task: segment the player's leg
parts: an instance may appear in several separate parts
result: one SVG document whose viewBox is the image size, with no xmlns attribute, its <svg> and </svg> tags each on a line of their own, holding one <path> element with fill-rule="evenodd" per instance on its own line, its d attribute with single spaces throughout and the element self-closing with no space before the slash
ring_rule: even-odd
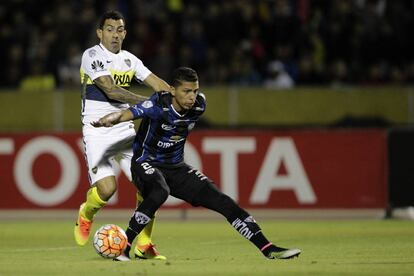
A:
<svg viewBox="0 0 414 276">
<path fill-rule="evenodd" d="M 166 256 L 160 254 L 157 249 L 156 246 L 152 241 L 152 235 L 154 228 L 155 220 L 157 213 L 157 211 L 149 223 L 148 223 L 137 237 L 136 245 L 134 249 L 134 254 L 136 258 L 143 259 L 166 260 Z M 138 190 L 137 194 L 137 207 L 143 201 L 143 197 Z"/>
<path fill-rule="evenodd" d="M 232 199 L 228 196 L 217 190 L 217 189 L 212 183 L 205 186 L 194 200 L 194 204 L 213 210 L 223 215 L 232 226 L 236 230 L 243 236 L 255 245 L 262 253 L 266 257 L 270 259 L 287 259 L 295 257 L 301 253 L 301 249 L 288 249 L 276 246 L 267 239 L 263 233 L 260 227 L 252 216 L 243 209 Z"/>
<path fill-rule="evenodd" d="M 124 252 L 125 256 L 129 257 L 131 246 L 136 237 L 137 237 L 153 218 L 155 213 L 158 209 L 167 199 L 170 191 L 162 172 L 158 169 L 153 167 L 147 163 L 138 164 L 134 162 L 132 164 L 132 174 L 134 182 L 142 193 L 144 200 L 139 205 L 130 219 L 126 233 L 128 240 L 128 245 Z"/>
<path fill-rule="evenodd" d="M 152 235 L 154 227 L 156 213 L 151 220 L 139 234 L 136 239 L 136 245 L 134 249 L 134 253 L 137 258 L 143 259 L 147 259 L 166 260 L 166 257 L 160 254 L 152 241 Z M 132 150 L 128 150 L 119 155 L 118 161 L 122 170 L 132 183 L 131 168 Z M 143 202 L 143 198 L 139 190 L 137 190 L 136 197 L 137 207 Z"/>
<path fill-rule="evenodd" d="M 96 181 L 93 186 L 89 189 L 87 193 L 86 200 L 83 207 L 81 211 L 82 216 L 89 220 L 93 220 L 93 219 L 96 214 L 101 208 L 107 204 L 107 202 L 116 191 L 117 187 L 115 176 L 108 176 Z"/>
<path fill-rule="evenodd" d="M 191 169 L 187 174 L 182 176 L 185 180 L 178 190 L 171 183 L 171 194 L 188 202 L 195 206 L 202 206 L 222 214 L 233 227 L 237 231 L 255 245 L 262 253 L 266 257 L 272 259 L 285 259 L 297 256 L 302 252 L 298 249 L 286 249 L 273 245 L 264 235 L 261 229 L 252 216 L 239 206 L 233 199 L 219 191 L 213 183 L 205 176 L 197 170 Z"/>
<path fill-rule="evenodd" d="M 82 203 L 80 207 L 77 221 L 75 225 L 74 231 L 75 239 L 78 245 L 84 245 L 89 240 L 90 232 L 94 217 L 99 210 L 107 204 L 107 202 L 116 190 L 116 181 L 114 176 L 107 176 L 95 182 L 93 186 L 89 189 L 86 195 L 86 201 Z"/>
<path fill-rule="evenodd" d="M 110 138 L 101 137 L 98 135 L 88 135 L 84 137 L 85 153 L 85 157 L 88 167 L 88 175 L 91 186 L 86 195 L 86 200 L 80 206 L 77 220 L 74 229 L 75 242 L 76 241 L 78 245 L 85 245 L 88 241 L 93 220 L 95 215 L 102 207 L 106 205 L 111 196 L 115 193 L 117 186 L 115 178 L 114 163 L 113 158 L 107 159 L 103 159 L 106 150 L 111 144 Z M 85 130 L 89 126 L 84 126 L 84 129 L 87 133 L 91 130 Z"/>
</svg>

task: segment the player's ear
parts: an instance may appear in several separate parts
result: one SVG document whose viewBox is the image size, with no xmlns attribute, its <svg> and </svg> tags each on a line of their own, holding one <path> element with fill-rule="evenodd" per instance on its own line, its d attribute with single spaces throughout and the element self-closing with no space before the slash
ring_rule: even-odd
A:
<svg viewBox="0 0 414 276">
<path fill-rule="evenodd" d="M 99 39 L 102 40 L 102 29 L 99 29 L 99 27 L 96 31 L 96 33 Z"/>
<path fill-rule="evenodd" d="M 170 93 L 173 95 L 171 96 L 175 96 L 175 87 L 174 86 L 170 86 Z"/>
</svg>

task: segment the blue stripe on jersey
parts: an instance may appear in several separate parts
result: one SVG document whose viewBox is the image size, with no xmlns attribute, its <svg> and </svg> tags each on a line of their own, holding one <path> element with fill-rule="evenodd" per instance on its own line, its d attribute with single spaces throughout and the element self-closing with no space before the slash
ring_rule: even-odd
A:
<svg viewBox="0 0 414 276">
<path fill-rule="evenodd" d="M 85 94 L 85 99 L 97 101 L 108 102 L 116 103 L 120 103 L 122 102 L 111 99 L 95 85 L 86 85 Z"/>
</svg>

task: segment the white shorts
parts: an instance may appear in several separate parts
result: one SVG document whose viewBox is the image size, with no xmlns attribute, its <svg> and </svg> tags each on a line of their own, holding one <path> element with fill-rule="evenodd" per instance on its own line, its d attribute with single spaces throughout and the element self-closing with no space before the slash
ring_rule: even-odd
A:
<svg viewBox="0 0 414 276">
<path fill-rule="evenodd" d="M 85 157 L 88 168 L 89 181 L 91 185 L 97 181 L 108 176 L 117 176 L 120 169 L 125 173 L 129 180 L 131 180 L 131 174 L 130 170 L 132 155 L 133 155 L 132 144 L 136 133 L 132 121 L 118 124 L 112 127 L 106 128 L 107 127 L 95 128 L 89 123 L 83 124 L 83 140 L 85 152 Z"/>
</svg>

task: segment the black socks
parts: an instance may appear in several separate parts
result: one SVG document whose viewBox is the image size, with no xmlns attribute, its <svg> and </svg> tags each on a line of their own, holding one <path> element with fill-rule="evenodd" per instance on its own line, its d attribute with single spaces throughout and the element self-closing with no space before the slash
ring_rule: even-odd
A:
<svg viewBox="0 0 414 276">
<path fill-rule="evenodd" d="M 261 229 L 252 216 L 248 214 L 248 213 L 241 209 L 239 213 L 235 216 L 232 216 L 232 218 L 228 218 L 228 220 L 233 227 L 243 236 L 253 243 L 258 249 L 262 251 L 268 249 L 265 247 L 270 247 L 272 244 L 263 234 Z"/>
<path fill-rule="evenodd" d="M 128 240 L 128 244 L 124 252 L 128 257 L 131 249 L 131 246 L 133 242 L 136 237 L 145 227 L 151 220 L 151 218 L 145 214 L 141 212 L 137 211 L 135 211 L 129 222 L 128 229 L 127 227 L 126 233 Z"/>
</svg>

